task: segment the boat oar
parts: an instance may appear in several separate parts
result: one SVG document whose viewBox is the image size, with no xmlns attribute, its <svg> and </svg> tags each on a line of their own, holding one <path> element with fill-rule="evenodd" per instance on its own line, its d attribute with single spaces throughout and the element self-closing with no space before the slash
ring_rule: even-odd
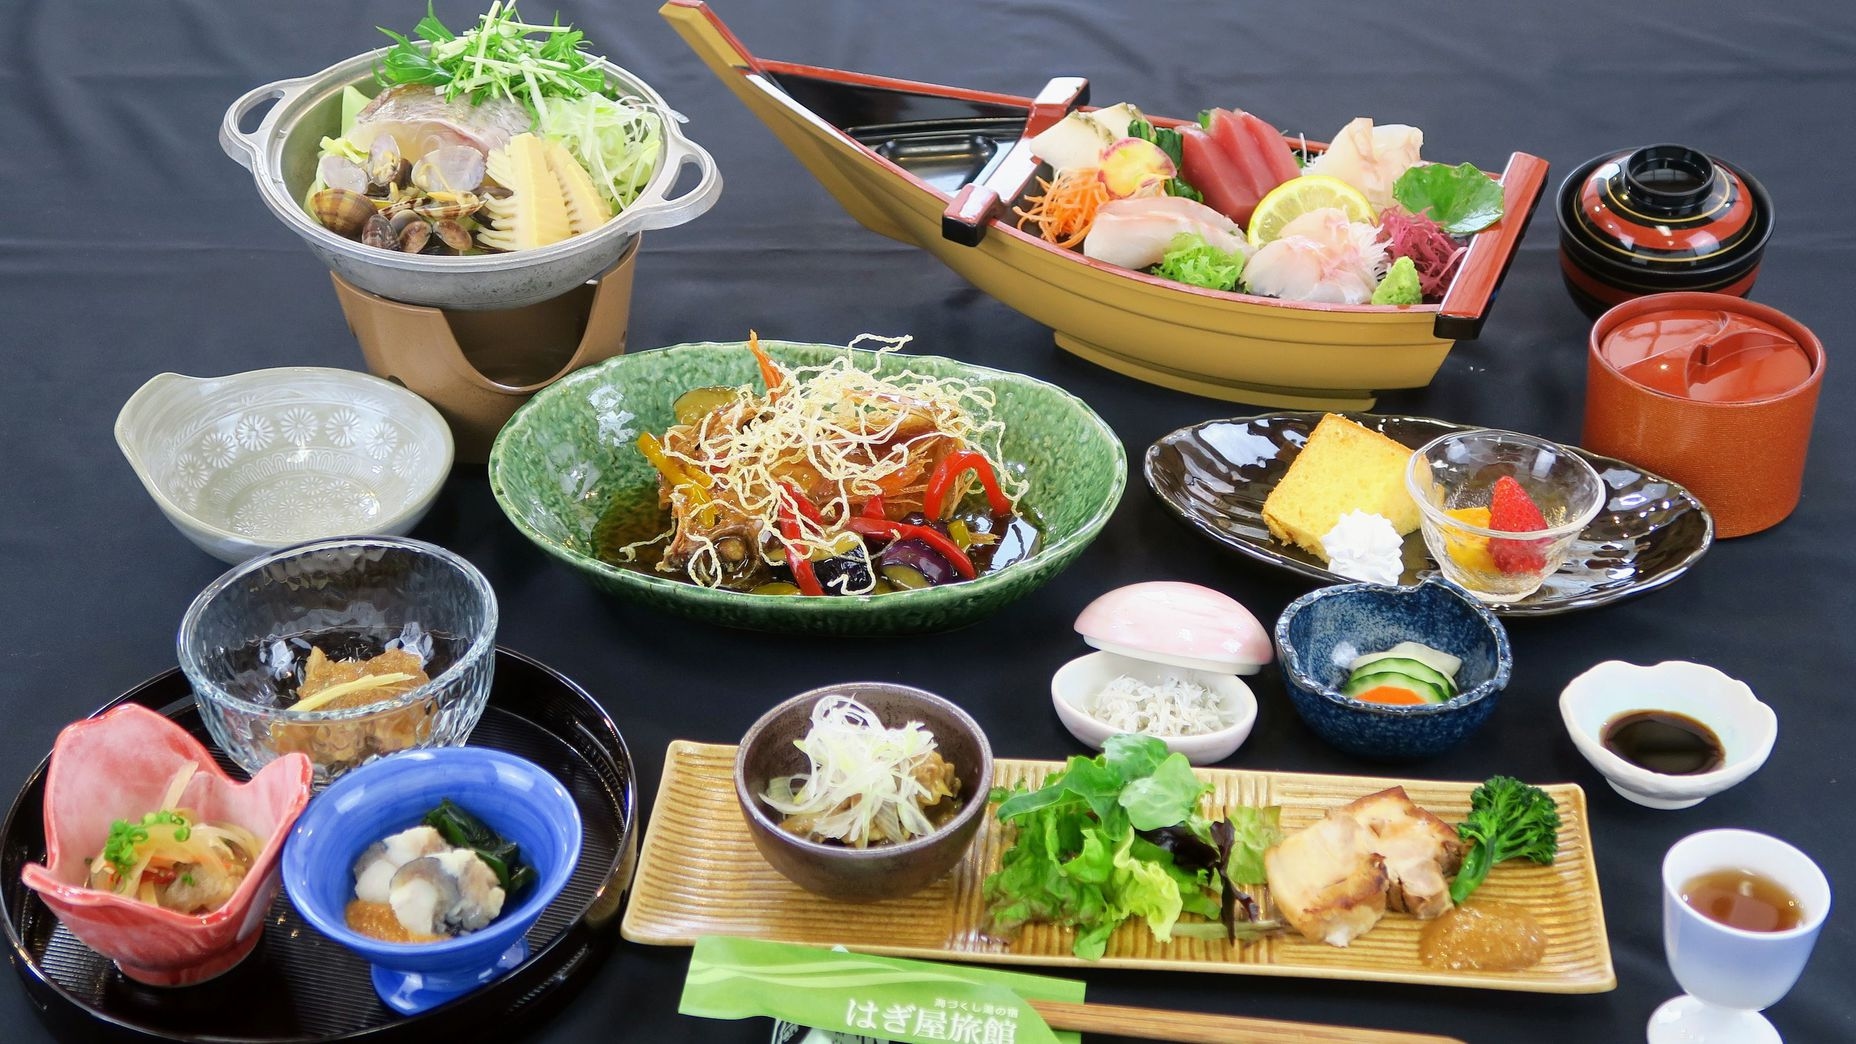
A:
<svg viewBox="0 0 1856 1044">
<path fill-rule="evenodd" d="M 1086 103 L 1088 96 L 1088 80 L 1078 77 L 1058 77 L 1050 80 L 1034 99 L 1022 135 L 982 181 L 968 183 L 960 189 L 943 212 L 942 233 L 945 239 L 966 246 L 978 246 L 1003 202 L 1018 199 L 1037 170 L 1039 162 L 1030 151 L 1030 139 L 1061 120 L 1076 106 Z"/>
</svg>

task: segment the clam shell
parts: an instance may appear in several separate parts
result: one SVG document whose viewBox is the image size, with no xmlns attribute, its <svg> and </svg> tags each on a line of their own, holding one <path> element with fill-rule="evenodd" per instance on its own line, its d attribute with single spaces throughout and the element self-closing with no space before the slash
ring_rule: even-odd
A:
<svg viewBox="0 0 1856 1044">
<path fill-rule="evenodd" d="M 459 221 L 449 218 L 442 218 L 430 223 L 434 237 L 448 247 L 461 253 L 472 247 L 472 235 Z"/>
<path fill-rule="evenodd" d="M 332 154 L 321 157 L 318 163 L 318 175 L 325 185 L 330 188 L 346 190 L 358 194 L 364 194 L 370 182 L 367 173 L 360 165 L 342 156 Z"/>
<path fill-rule="evenodd" d="M 398 250 L 398 238 L 395 234 L 390 220 L 376 213 L 370 217 L 364 226 L 360 238 L 363 245 L 381 249 Z"/>
<path fill-rule="evenodd" d="M 378 215 L 372 200 L 360 193 L 340 188 L 327 188 L 316 193 L 310 200 L 310 212 L 324 227 L 341 236 L 351 239 L 359 238 L 371 219 Z"/>
<path fill-rule="evenodd" d="M 370 151 L 367 167 L 368 175 L 374 184 L 386 186 L 398 183 L 400 179 L 402 159 L 397 143 L 391 134 L 381 133 L 374 138 Z"/>
<path fill-rule="evenodd" d="M 397 239 L 398 250 L 408 253 L 421 253 L 432 237 L 432 225 L 416 218 L 400 229 Z"/>
<path fill-rule="evenodd" d="M 430 220 L 470 216 L 480 209 L 484 199 L 470 192 L 458 192 L 440 191 L 432 193 L 412 207 L 413 211 L 420 216 Z"/>
<path fill-rule="evenodd" d="M 419 160 L 411 169 L 411 180 L 414 185 L 429 192 L 472 192 L 482 184 L 486 168 L 485 155 L 469 145 L 451 145 L 432 150 Z"/>
</svg>

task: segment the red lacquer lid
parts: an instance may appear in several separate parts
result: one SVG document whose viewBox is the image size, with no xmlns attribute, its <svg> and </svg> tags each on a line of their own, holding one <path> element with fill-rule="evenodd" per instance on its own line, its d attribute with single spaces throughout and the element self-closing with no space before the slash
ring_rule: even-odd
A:
<svg viewBox="0 0 1856 1044">
<path fill-rule="evenodd" d="M 1673 307 L 1644 313 L 1626 320 L 1604 335 L 1598 347 L 1601 356 L 1624 377 L 1651 390 L 1694 401 L 1729 403 L 1755 402 L 1787 393 L 1809 380 L 1813 369 L 1813 357 L 1796 339 L 1778 326 L 1732 308 Z"/>
</svg>

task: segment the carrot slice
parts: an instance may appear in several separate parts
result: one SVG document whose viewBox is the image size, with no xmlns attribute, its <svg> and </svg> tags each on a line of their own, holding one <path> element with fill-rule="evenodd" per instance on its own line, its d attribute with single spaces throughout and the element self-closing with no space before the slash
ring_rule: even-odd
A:
<svg viewBox="0 0 1856 1044">
<path fill-rule="evenodd" d="M 1419 705 L 1426 702 L 1422 697 L 1408 689 L 1394 686 L 1377 686 L 1353 697 L 1362 701 L 1390 705 Z"/>
</svg>

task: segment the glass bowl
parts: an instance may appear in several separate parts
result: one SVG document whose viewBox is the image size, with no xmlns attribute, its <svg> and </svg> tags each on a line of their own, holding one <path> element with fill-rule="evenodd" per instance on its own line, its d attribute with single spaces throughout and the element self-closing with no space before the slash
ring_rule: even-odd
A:
<svg viewBox="0 0 1856 1044">
<path fill-rule="evenodd" d="M 1604 506 L 1606 486 L 1596 471 L 1577 454 L 1557 443 L 1519 433 L 1488 428 L 1446 434 L 1415 450 L 1407 471 L 1407 489 L 1420 508 L 1423 539 L 1443 576 L 1488 603 L 1508 603 L 1527 597 L 1564 563 L 1576 537 Z M 1529 531 L 1497 531 L 1483 521 L 1498 479 L 1513 477 L 1538 507 L 1548 525 Z"/>
<path fill-rule="evenodd" d="M 310 756 L 319 785 L 380 757 L 403 749 L 462 745 L 484 711 L 492 680 L 498 605 L 489 583 L 470 562 L 436 545 L 395 537 L 354 537 L 307 543 L 256 558 L 227 572 L 198 595 L 184 615 L 177 639 L 179 661 L 214 740 L 239 766 L 252 773 L 286 752 L 297 751 Z M 289 710 L 312 647 L 334 659 L 365 659 L 400 646 L 422 654 L 429 682 L 383 701 L 354 707 L 303 712 Z"/>
</svg>

